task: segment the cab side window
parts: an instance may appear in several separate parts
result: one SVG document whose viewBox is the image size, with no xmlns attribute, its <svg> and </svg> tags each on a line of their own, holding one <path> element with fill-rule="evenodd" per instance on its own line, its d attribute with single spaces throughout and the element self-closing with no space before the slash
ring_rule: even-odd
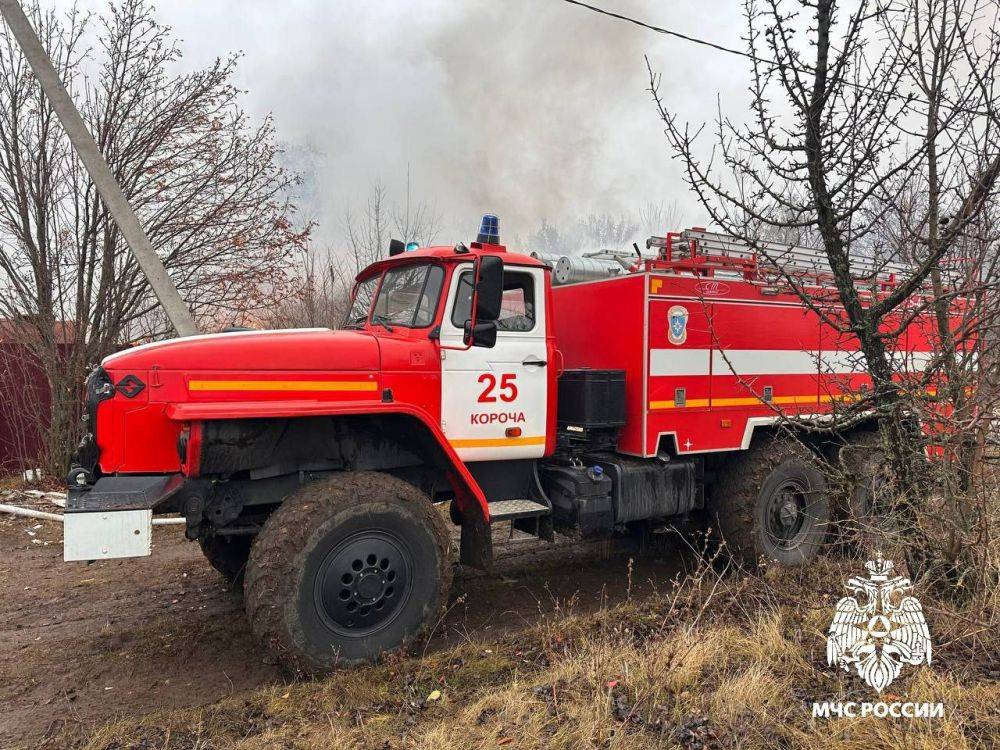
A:
<svg viewBox="0 0 1000 750">
<path fill-rule="evenodd" d="M 512 273 L 505 276 L 500 316 L 498 320 L 498 330 L 525 332 L 532 330 L 535 324 L 535 306 L 533 277 L 525 273 Z"/>
<path fill-rule="evenodd" d="M 528 273 L 513 271 L 504 271 L 504 288 L 500 316 L 497 322 L 498 331 L 525 332 L 532 330 L 535 324 L 535 299 L 533 277 Z M 473 276 L 472 271 L 464 271 L 460 276 L 457 287 L 457 294 L 451 317 L 452 323 L 456 328 L 462 328 L 471 317 L 472 280 Z"/>
</svg>

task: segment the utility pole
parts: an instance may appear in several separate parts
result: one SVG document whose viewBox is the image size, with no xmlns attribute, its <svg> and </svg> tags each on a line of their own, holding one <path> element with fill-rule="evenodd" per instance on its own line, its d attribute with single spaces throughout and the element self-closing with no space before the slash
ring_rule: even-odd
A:
<svg viewBox="0 0 1000 750">
<path fill-rule="evenodd" d="M 123 235 L 178 336 L 196 335 L 198 331 L 192 316 L 161 262 L 74 103 L 70 97 L 24 12 L 18 0 L 0 0 L 0 12 L 17 42 L 83 164 Z"/>
</svg>

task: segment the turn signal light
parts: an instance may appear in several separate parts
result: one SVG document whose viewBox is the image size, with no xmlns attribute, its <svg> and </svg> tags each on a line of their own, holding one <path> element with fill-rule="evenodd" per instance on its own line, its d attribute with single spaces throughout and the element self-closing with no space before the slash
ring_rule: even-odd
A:
<svg viewBox="0 0 1000 750">
<path fill-rule="evenodd" d="M 505 430 L 505 437 L 511 438 L 520 437 L 522 433 L 521 427 L 512 427 Z"/>
</svg>

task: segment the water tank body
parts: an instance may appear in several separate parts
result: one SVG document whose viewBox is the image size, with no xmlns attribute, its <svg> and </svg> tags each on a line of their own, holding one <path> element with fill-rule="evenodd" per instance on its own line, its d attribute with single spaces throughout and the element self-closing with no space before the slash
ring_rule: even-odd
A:
<svg viewBox="0 0 1000 750">
<path fill-rule="evenodd" d="M 576 255 L 563 255 L 535 251 L 530 255 L 553 268 L 552 281 L 554 285 L 561 285 L 603 279 L 624 274 L 626 270 L 618 260 L 603 258 L 594 258 Z"/>
<path fill-rule="evenodd" d="M 603 279 L 624 274 L 625 270 L 617 261 L 588 258 L 577 256 L 562 256 L 556 263 L 553 276 L 556 283 L 561 284 L 579 283 L 579 282 Z"/>
<path fill-rule="evenodd" d="M 554 268 L 559 260 L 562 256 L 556 253 L 549 253 L 533 251 L 530 256 Z"/>
</svg>

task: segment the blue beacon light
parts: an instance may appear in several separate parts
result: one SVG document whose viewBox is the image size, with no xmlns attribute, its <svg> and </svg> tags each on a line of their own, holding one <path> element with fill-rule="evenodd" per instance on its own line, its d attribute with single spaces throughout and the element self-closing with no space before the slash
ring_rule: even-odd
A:
<svg viewBox="0 0 1000 750">
<path fill-rule="evenodd" d="M 405 249 L 406 252 L 416 251 L 419 247 L 419 243 L 415 242 L 416 241 L 411 241 L 406 244 Z"/>
<path fill-rule="evenodd" d="M 482 244 L 500 245 L 499 224 L 499 220 L 497 216 L 492 214 L 485 214 L 482 218 L 480 229 L 477 238 L 477 242 Z"/>
</svg>

